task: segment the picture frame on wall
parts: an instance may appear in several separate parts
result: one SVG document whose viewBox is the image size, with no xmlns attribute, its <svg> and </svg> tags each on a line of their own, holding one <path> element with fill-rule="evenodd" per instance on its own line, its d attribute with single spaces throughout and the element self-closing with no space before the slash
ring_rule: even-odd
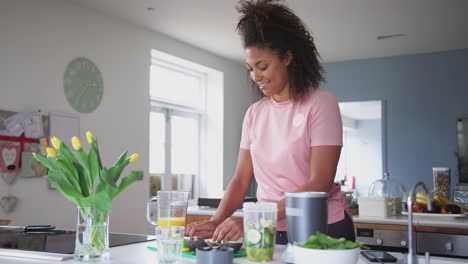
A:
<svg viewBox="0 0 468 264">
<path fill-rule="evenodd" d="M 68 144 L 70 144 L 72 136 L 80 136 L 80 114 L 69 113 L 49 112 L 50 140 L 53 136 L 58 138 Z M 56 190 L 56 188 L 52 186 L 48 180 L 47 181 L 48 189 L 52 190 Z"/>
</svg>

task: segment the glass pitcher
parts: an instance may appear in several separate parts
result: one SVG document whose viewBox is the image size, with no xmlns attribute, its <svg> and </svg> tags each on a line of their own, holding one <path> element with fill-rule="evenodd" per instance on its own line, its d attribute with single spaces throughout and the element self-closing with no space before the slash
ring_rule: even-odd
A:
<svg viewBox="0 0 468 264">
<path fill-rule="evenodd" d="M 151 198 L 151 199 L 147 204 L 147 219 L 150 224 L 157 226 L 185 226 L 185 221 L 188 202 L 190 191 L 181 191 L 178 190 L 174 191 L 158 191 L 156 196 Z M 157 220 L 155 220 L 155 215 Z"/>
</svg>

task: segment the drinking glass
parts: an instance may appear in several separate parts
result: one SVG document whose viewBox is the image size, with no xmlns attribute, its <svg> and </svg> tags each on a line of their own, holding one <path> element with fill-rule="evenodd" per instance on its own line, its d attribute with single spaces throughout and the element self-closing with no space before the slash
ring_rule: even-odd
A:
<svg viewBox="0 0 468 264">
<path fill-rule="evenodd" d="M 181 258 L 184 235 L 185 228 L 178 226 L 157 226 L 156 229 L 156 235 L 157 247 L 159 263 L 161 264 L 172 263 L 172 264 L 179 263 L 180 258 Z"/>
</svg>

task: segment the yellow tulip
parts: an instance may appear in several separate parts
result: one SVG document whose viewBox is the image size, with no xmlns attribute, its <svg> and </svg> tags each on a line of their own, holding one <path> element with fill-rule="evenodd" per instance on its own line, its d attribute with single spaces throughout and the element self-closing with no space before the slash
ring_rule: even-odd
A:
<svg viewBox="0 0 468 264">
<path fill-rule="evenodd" d="M 56 137 L 52 137 L 51 142 L 54 148 L 58 150 L 60 149 L 61 141 L 61 140 Z"/>
<path fill-rule="evenodd" d="M 96 138 L 95 137 L 92 133 L 93 132 L 87 131 L 86 134 L 87 140 L 89 144 L 95 143 L 96 142 Z"/>
<path fill-rule="evenodd" d="M 52 158 L 56 158 L 57 156 L 57 151 L 54 149 L 49 147 L 45 150 L 47 151 L 47 155 Z"/>
<path fill-rule="evenodd" d="M 80 139 L 78 137 L 74 136 L 73 136 L 71 141 L 72 143 L 73 148 L 76 150 L 80 150 L 82 149 L 82 145 Z"/>
<path fill-rule="evenodd" d="M 130 156 L 130 161 L 129 159 L 130 163 L 136 163 L 134 162 L 138 161 L 139 157 L 139 154 L 136 153 Z"/>
</svg>

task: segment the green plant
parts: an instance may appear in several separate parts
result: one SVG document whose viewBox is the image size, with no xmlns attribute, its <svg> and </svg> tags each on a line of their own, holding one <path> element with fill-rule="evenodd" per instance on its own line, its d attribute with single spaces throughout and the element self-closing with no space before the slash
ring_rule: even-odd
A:
<svg viewBox="0 0 468 264">
<path fill-rule="evenodd" d="M 89 151 L 85 151 L 82 147 L 80 139 L 75 136 L 71 141 L 76 153 L 71 152 L 68 146 L 58 138 L 54 137 L 50 140 L 54 148 L 47 148 L 47 158 L 33 152 L 33 157 L 49 169 L 48 174 L 44 177 L 48 179 L 51 184 L 69 200 L 76 204 L 80 209 L 80 213 L 84 218 L 93 217 L 95 221 L 102 221 L 105 215 L 110 213 L 112 206 L 112 200 L 125 189 L 143 175 L 143 171 L 135 171 L 120 179 L 121 173 L 128 164 L 136 162 L 140 156 L 137 153 L 127 157 L 127 151 L 121 155 L 112 167 L 108 168 L 104 167 L 102 163 L 96 138 L 89 130 L 86 134 L 87 140 L 90 146 Z M 92 240 L 97 248 L 104 246 L 97 236 L 97 227 L 93 231 Z"/>
<path fill-rule="evenodd" d="M 364 248 L 368 248 L 362 245 L 362 243 L 349 241 L 344 238 L 336 239 L 324 234 L 317 232 L 316 235 L 310 236 L 309 238 L 304 245 L 296 245 L 298 246 L 306 248 L 317 249 L 343 249 Z"/>
</svg>

